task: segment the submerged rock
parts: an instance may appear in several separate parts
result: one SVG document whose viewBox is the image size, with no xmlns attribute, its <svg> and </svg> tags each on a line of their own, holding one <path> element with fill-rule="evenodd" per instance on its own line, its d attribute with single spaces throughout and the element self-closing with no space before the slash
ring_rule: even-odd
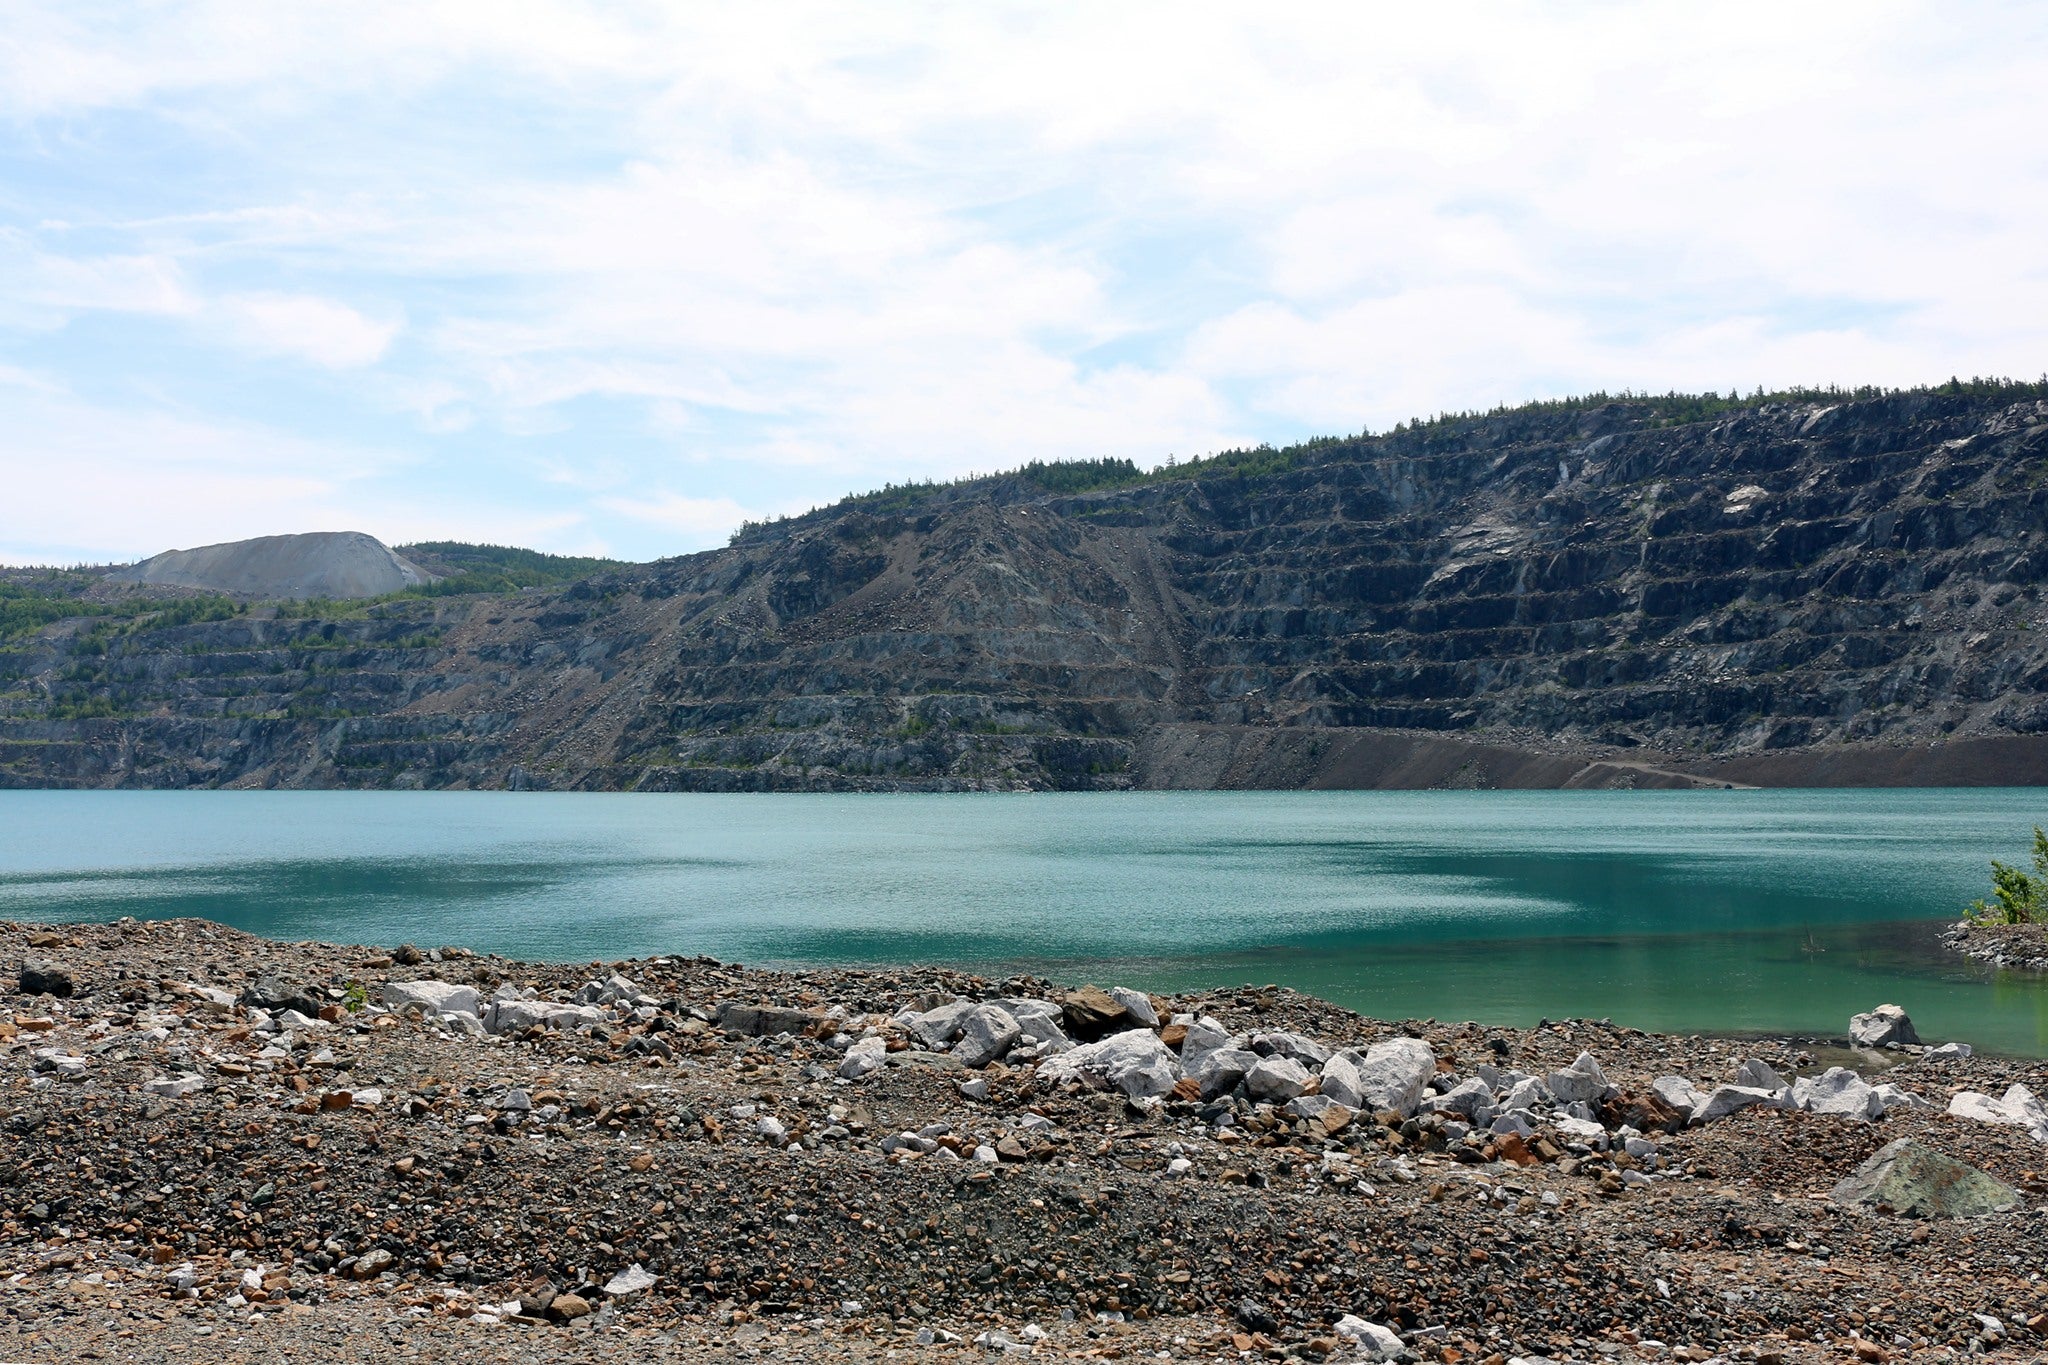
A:
<svg viewBox="0 0 2048 1365">
<path fill-rule="evenodd" d="M 1954 1218 L 1979 1216 L 2008 1211 L 2022 1202 L 2016 1191 L 1986 1173 L 1909 1138 L 1900 1138 L 1881 1149 L 1833 1188 L 1830 1196 L 1839 1204 L 1923 1218 Z"/>
</svg>

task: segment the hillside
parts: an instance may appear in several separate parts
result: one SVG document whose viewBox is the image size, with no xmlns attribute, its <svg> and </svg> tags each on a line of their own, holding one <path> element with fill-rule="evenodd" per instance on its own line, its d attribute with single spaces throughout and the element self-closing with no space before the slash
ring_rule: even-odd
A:
<svg viewBox="0 0 2048 1365">
<path fill-rule="evenodd" d="M 585 790 L 1207 786 L 1556 786 L 2029 782 L 2048 781 L 2047 388 L 1960 384 L 1947 391 L 1757 402 L 1669 399 L 1546 404 L 1142 473 L 1120 462 L 1046 467 L 958 485 L 894 489 L 739 534 L 731 547 L 649 565 L 602 568 L 563 586 L 417 591 L 361 604 L 240 605 L 220 619 L 41 615 L 0 640 L 0 781 L 16 785 L 534 786 Z M 400 547 L 440 574 L 430 547 Z"/>
</svg>

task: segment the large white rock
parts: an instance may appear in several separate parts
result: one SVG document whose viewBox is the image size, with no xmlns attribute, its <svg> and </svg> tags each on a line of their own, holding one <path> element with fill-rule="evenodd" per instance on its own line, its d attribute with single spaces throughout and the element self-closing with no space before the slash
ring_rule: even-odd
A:
<svg viewBox="0 0 2048 1365">
<path fill-rule="evenodd" d="M 1182 1045 L 1181 1056 L 1183 1064 L 1192 1074 L 1204 1056 L 1215 1051 L 1231 1047 L 1233 1035 L 1213 1018 L 1202 1016 L 1187 1025 L 1187 1032 Z"/>
<path fill-rule="evenodd" d="M 1684 1116 L 1690 1118 L 1705 1102 L 1708 1096 L 1685 1078 L 1676 1076 L 1664 1076 L 1656 1079 L 1652 1084 L 1652 1091 L 1661 1100 Z"/>
<path fill-rule="evenodd" d="M 1403 1037 L 1376 1042 L 1362 1057 L 1352 1049 L 1333 1056 L 1331 1062 L 1344 1057 L 1351 1070 L 1339 1069 L 1338 1091 L 1328 1089 L 1329 1063 L 1325 1062 L 1326 1076 L 1325 1092 L 1348 1107 L 1375 1112 L 1391 1110 L 1405 1117 L 1413 1116 L 1421 1102 L 1429 1080 L 1436 1074 L 1435 1056 L 1422 1040 Z"/>
<path fill-rule="evenodd" d="M 1404 1345 L 1399 1335 L 1385 1326 L 1348 1314 L 1341 1317 L 1334 1328 L 1338 1336 L 1356 1344 L 1361 1359 L 1373 1362 L 1395 1361 L 1403 1354 Z"/>
<path fill-rule="evenodd" d="M 386 983 L 382 990 L 382 1003 L 394 1010 L 417 1004 L 429 1014 L 457 1013 L 478 1016 L 482 998 L 476 987 L 434 980 Z"/>
<path fill-rule="evenodd" d="M 1149 997 L 1143 993 L 1126 987 L 1110 987 L 1107 993 L 1126 1009 L 1131 1018 L 1142 1028 L 1156 1028 L 1159 1023 L 1158 1014 Z"/>
<path fill-rule="evenodd" d="M 969 1012 L 962 1021 L 960 1039 L 953 1053 L 967 1067 L 981 1067 L 1005 1055 L 1021 1036 L 1021 1029 L 1016 1018 L 998 1005 L 984 1004 Z"/>
<path fill-rule="evenodd" d="M 1186 1067 L 1185 1074 L 1198 1082 L 1203 1100 L 1211 1100 L 1234 1090 L 1261 1061 L 1257 1055 L 1246 1050 L 1226 1046 L 1202 1052 L 1196 1061 Z"/>
<path fill-rule="evenodd" d="M 992 1002 L 1008 1012 L 1018 1023 L 1024 1042 L 1028 1044 L 1052 1043 L 1067 1043 L 1069 1039 L 1063 1028 L 1060 1008 L 1052 1002 L 1044 999 L 1019 997 L 1002 999 Z"/>
<path fill-rule="evenodd" d="M 1607 1096 L 1609 1084 L 1597 1060 L 1588 1052 L 1582 1051 L 1571 1065 L 1546 1077 L 1546 1086 L 1560 1104 L 1586 1103 L 1598 1104 Z"/>
<path fill-rule="evenodd" d="M 1759 1059 L 1747 1059 L 1737 1065 L 1731 1077 L 1733 1083 L 1740 1086 L 1775 1091 L 1786 1088 L 1788 1084 L 1781 1074 Z"/>
<path fill-rule="evenodd" d="M 1917 1044 L 1920 1040 L 1905 1010 L 1895 1004 L 1886 1003 L 1869 1012 L 1852 1016 L 1849 1032 L 1851 1042 L 1858 1046 L 1876 1048 L 1892 1045 Z"/>
<path fill-rule="evenodd" d="M 1718 1120 L 1746 1108 L 1759 1106 L 1780 1109 L 1791 1108 L 1792 1098 L 1790 1089 L 1772 1090 L 1755 1087 L 1724 1085 L 1713 1090 L 1693 1113 L 1690 1121 L 1696 1125 Z"/>
<path fill-rule="evenodd" d="M 1489 1123 L 1496 1108 L 1491 1091 L 1482 1079 L 1473 1077 L 1465 1079 L 1448 1091 L 1426 1098 L 1420 1106 L 1424 1111 L 1455 1113 L 1481 1126 Z"/>
<path fill-rule="evenodd" d="M 859 1040 L 850 1045 L 837 1070 L 838 1077 L 850 1080 L 860 1080 L 882 1068 L 886 1061 L 886 1041 L 879 1036 Z"/>
<path fill-rule="evenodd" d="M 963 999 L 953 1001 L 919 1015 L 910 1016 L 905 1029 L 919 1042 L 929 1050 L 939 1050 L 959 1036 L 965 1020 L 977 1007 L 976 1002 Z"/>
<path fill-rule="evenodd" d="M 2026 1086 L 2015 1084 L 1999 1099 L 1975 1092 L 1965 1091 L 1952 1096 L 1947 1113 L 1977 1121 L 2027 1129 L 2038 1140 L 2048 1143 L 2048 1112 Z"/>
<path fill-rule="evenodd" d="M 1037 1075 L 1048 1087 L 1070 1080 L 1121 1091 L 1132 1098 L 1156 1098 L 1168 1094 L 1183 1075 L 1179 1060 L 1152 1030 L 1135 1029 L 1119 1032 L 1097 1042 L 1078 1046 L 1039 1063 Z"/>
<path fill-rule="evenodd" d="M 1274 1055 L 1260 1059 L 1245 1076 L 1246 1091 L 1255 1102 L 1284 1103 L 1302 1094 L 1311 1074 L 1294 1058 Z"/>
<path fill-rule="evenodd" d="M 1815 1113 L 1868 1121 L 1881 1118 L 1885 1111 L 1884 1102 L 1875 1089 L 1854 1072 L 1846 1068 L 1834 1067 L 1816 1077 L 1801 1078 L 1791 1085 L 1796 1107 Z"/>
<path fill-rule="evenodd" d="M 1332 1054 L 1329 1048 L 1314 1040 L 1296 1033 L 1277 1031 L 1255 1034 L 1251 1040 L 1251 1050 L 1262 1057 L 1279 1056 L 1289 1058 L 1312 1070 L 1321 1067 Z"/>
<path fill-rule="evenodd" d="M 599 1024 L 606 1020 L 607 1014 L 601 1007 L 540 1000 L 498 1000 L 488 1007 L 482 1021 L 490 1033 L 499 1035 L 517 1032 L 529 1027 L 574 1028 L 582 1024 Z"/>
</svg>

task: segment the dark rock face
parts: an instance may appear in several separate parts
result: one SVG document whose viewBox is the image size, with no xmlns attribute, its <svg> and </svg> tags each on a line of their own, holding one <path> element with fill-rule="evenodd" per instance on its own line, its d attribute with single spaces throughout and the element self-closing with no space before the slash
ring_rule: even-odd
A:
<svg viewBox="0 0 2048 1365">
<path fill-rule="evenodd" d="M 237 619 L 125 634 L 88 659 L 71 652 L 76 626 L 53 625 L 1 661 L 0 783 L 26 785 L 512 786 L 567 789 L 713 790 L 1376 786 L 1900 785 L 2048 781 L 2048 403 L 1920 393 L 1856 403 L 1771 405 L 1677 427 L 1631 405 L 1506 415 L 1309 448 L 1249 476 L 1214 472 L 1111 491 L 1052 496 L 1021 477 L 859 500 L 746 534 L 731 548 L 616 572 L 555 592 L 391 603 L 349 620 Z M 113 715 L 68 719 L 88 703 Z"/>
<path fill-rule="evenodd" d="M 74 982 L 69 972 L 49 962 L 32 960 L 22 963 L 18 973 L 18 986 L 21 994 L 31 996 L 47 995 L 62 998 L 70 998 L 74 993 Z"/>
</svg>

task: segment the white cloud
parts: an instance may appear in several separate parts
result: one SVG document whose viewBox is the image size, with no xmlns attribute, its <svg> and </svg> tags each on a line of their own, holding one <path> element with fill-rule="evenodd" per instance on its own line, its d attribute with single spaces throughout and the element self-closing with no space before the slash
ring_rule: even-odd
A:
<svg viewBox="0 0 2048 1365">
<path fill-rule="evenodd" d="M 384 419 L 413 458 L 384 496 L 465 483 L 573 522 L 540 533 L 587 536 L 596 522 L 712 544 L 746 508 L 803 504 L 876 483 L 1070 456 L 1158 457 L 1594 387 L 1921 381 L 1957 372 L 2039 372 L 2048 344 L 2048 171 L 2035 146 L 2048 65 L 2048 11 L 2022 4 L 1863 3 L 1382 8 L 1312 2 L 1265 14 L 1219 4 L 841 6 L 377 0 L 252 8 L 228 0 L 92 11 L 53 2 L 18 6 L 0 40 L 0 137 L 41 173 L 0 212 L 1 357 L 96 388 L 89 361 L 40 353 L 71 318 L 169 327 L 197 357 L 216 346 L 310 361 L 304 415 L 223 409 L 202 421 L 230 432 L 283 423 L 303 442 Z M 0 433 L 0 467 L 35 457 L 21 437 Z"/>
<path fill-rule="evenodd" d="M 706 540 L 726 533 L 757 514 L 751 514 L 732 498 L 696 498 L 670 492 L 642 498 L 604 497 L 597 500 L 597 506 L 633 521 L 650 524 L 698 541 Z"/>
<path fill-rule="evenodd" d="M 240 342 L 255 349 L 301 357 L 330 369 L 357 369 L 378 362 L 401 327 L 397 321 L 377 322 L 339 301 L 309 295 L 258 293 L 223 296 L 215 305 L 230 332 Z"/>
</svg>

